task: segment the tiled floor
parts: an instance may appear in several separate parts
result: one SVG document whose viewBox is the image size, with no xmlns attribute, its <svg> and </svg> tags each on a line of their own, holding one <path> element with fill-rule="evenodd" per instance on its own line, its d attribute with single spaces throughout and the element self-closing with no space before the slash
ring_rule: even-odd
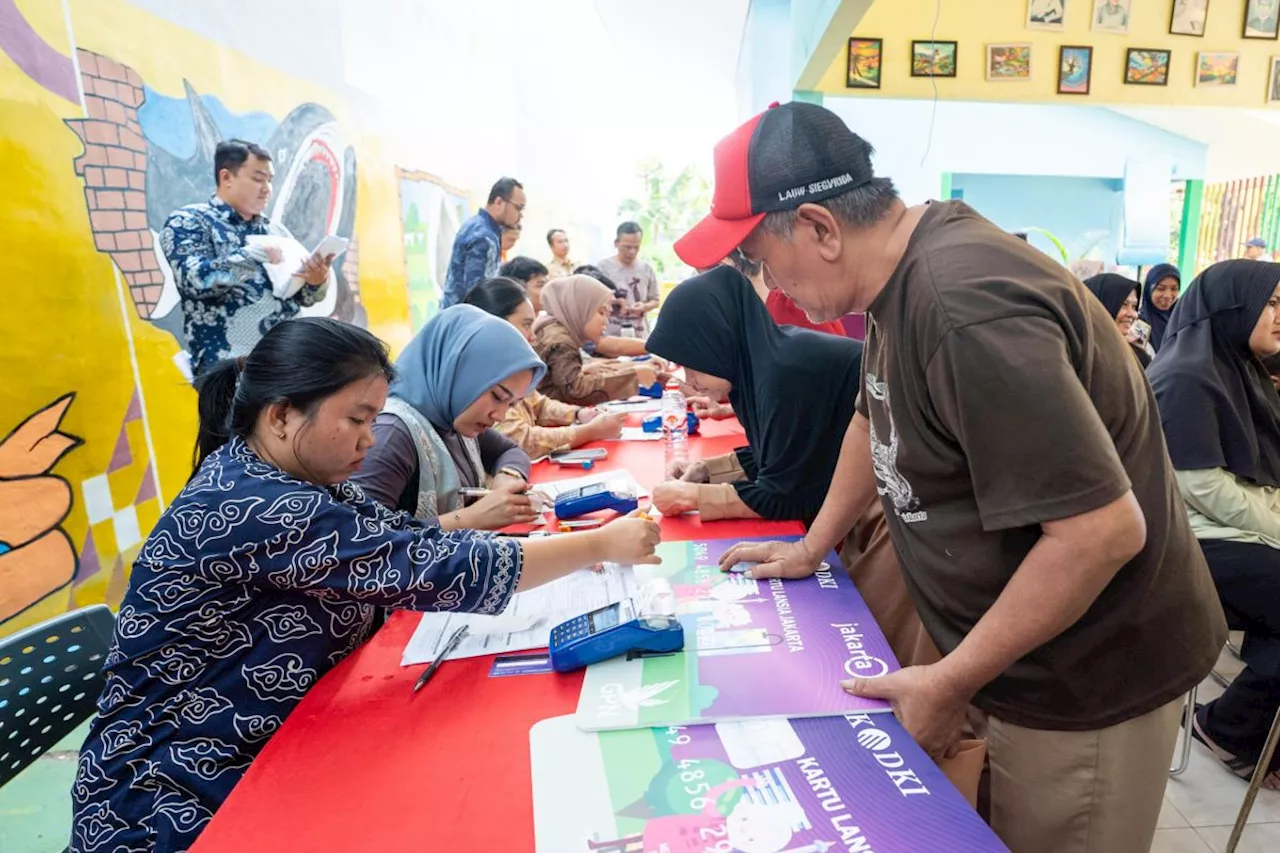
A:
<svg viewBox="0 0 1280 853">
<path fill-rule="evenodd" d="M 1190 766 L 1182 776 L 1169 780 L 1152 853 L 1221 853 L 1224 849 L 1246 790 L 1246 784 L 1232 775 L 1199 742 L 1193 742 Z M 1242 836 L 1236 853 L 1277 853 L 1280 849 L 1280 792 L 1260 791 L 1250 815 L 1249 823 Z M 1216 670 L 1230 679 L 1238 673 L 1242 665 L 1230 652 L 1223 652 Z M 1207 677 L 1198 690 L 1197 701 L 1203 703 L 1222 695 L 1222 687 Z"/>
<path fill-rule="evenodd" d="M 1201 744 L 1193 742 L 1191 764 L 1182 776 L 1169 780 L 1164 803 L 1151 853 L 1222 853 L 1245 792 L 1245 783 L 1228 773 Z M 0 851 L 19 853 L 60 853 L 65 847 L 69 823 L 69 789 L 75 773 L 75 751 L 84 740 L 84 726 L 0 791 Z M 1277 853 L 1280 849 L 1280 792 L 1261 791 L 1251 813 L 1250 822 L 1237 849 L 1238 853 Z M 1230 678 L 1240 670 L 1240 661 L 1225 651 L 1217 670 Z M 1198 702 L 1209 701 L 1221 694 L 1221 688 L 1209 678 L 1198 689 Z"/>
</svg>

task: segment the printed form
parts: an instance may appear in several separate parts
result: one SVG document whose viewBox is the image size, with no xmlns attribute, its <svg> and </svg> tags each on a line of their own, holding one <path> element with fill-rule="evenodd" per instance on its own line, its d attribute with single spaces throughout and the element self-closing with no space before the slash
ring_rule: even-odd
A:
<svg viewBox="0 0 1280 853">
<path fill-rule="evenodd" d="M 458 659 L 548 647 L 551 630 L 560 623 L 616 602 L 634 597 L 636 590 L 634 573 L 631 567 L 606 564 L 604 570 L 599 572 L 584 569 L 537 588 L 515 595 L 504 612 L 495 616 L 454 613 L 424 613 L 402 656 L 401 666 L 432 662 L 455 630 L 462 625 L 469 626 L 467 636 L 449 658 Z"/>
</svg>

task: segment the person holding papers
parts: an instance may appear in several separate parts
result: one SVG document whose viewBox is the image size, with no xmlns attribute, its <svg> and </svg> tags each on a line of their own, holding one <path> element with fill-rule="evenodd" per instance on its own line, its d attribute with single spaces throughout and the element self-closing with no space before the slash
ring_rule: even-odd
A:
<svg viewBox="0 0 1280 853">
<path fill-rule="evenodd" d="M 616 439 L 621 435 L 622 415 L 601 413 L 596 408 L 570 405 L 552 399 L 535 390 L 530 390 L 524 397 L 513 404 L 497 428 L 504 436 L 516 442 L 532 458 L 541 458 L 556 450 L 577 447 L 592 441 Z M 497 277 L 481 283 L 468 294 L 466 302 L 508 322 L 515 327 L 532 343 L 532 330 L 535 314 L 530 298 L 518 282 L 509 278 Z"/>
<path fill-rule="evenodd" d="M 534 540 L 504 539 L 473 531 L 447 531 L 380 506 L 349 480 L 374 444 L 372 426 L 395 373 L 382 343 L 364 330 L 328 319 L 306 318 L 278 325 L 244 358 L 216 363 L 199 380 L 197 465 L 192 477 L 156 523 L 133 567 L 103 671 L 105 685 L 79 759 L 73 796 L 72 853 L 100 851 L 176 851 L 189 849 L 270 738 L 313 686 L 369 637 L 381 608 L 497 614 L 505 609 L 513 595 L 600 561 L 654 563 L 658 526 L 640 518 L 621 518 L 598 530 Z M 447 713 L 447 707 L 428 702 L 423 713 Z M 402 701 L 415 701 L 406 682 Z"/>
<path fill-rule="evenodd" d="M 221 359 L 246 355 L 275 324 L 296 316 L 303 307 L 321 303 L 335 278 L 331 268 L 333 256 L 311 256 L 296 273 L 305 283 L 291 298 L 280 298 L 275 294 L 264 263 L 278 263 L 282 258 L 279 248 L 248 246 L 249 236 L 268 235 L 293 240 L 287 229 L 263 216 L 272 191 L 273 167 L 270 152 L 251 142 L 232 140 L 217 144 L 214 162 L 216 194 L 207 202 L 188 205 L 169 215 L 160 235 L 160 244 L 173 272 L 183 315 L 184 329 L 193 375 L 198 377 Z"/>
<path fill-rule="evenodd" d="M 446 531 L 467 528 L 492 530 L 534 520 L 538 516 L 527 493 L 531 459 L 520 447 L 494 429 L 514 403 L 536 386 L 546 369 L 523 336 L 510 324 L 469 305 L 459 305 L 442 311 L 422 328 L 397 360 L 398 379 L 392 384 L 386 406 L 372 424 L 377 441 L 354 479 L 370 497 L 390 508 L 409 512 L 421 520 L 436 520 Z M 485 490 L 490 491 L 468 507 L 465 490 Z"/>
<path fill-rule="evenodd" d="M 542 292 L 543 313 L 533 323 L 534 347 L 547 366 L 546 375 L 538 389 L 545 394 L 564 403 L 587 406 L 634 396 L 640 388 L 668 378 L 642 363 L 599 362 L 587 365 L 582 351 L 585 344 L 601 340 L 610 315 L 615 294 L 603 284 L 588 275 L 575 275 L 551 281 Z"/>
</svg>

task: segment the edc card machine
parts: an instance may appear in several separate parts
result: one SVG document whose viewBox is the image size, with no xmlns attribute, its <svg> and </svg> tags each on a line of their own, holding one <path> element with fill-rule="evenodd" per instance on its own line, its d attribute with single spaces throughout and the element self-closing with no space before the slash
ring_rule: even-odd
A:
<svg viewBox="0 0 1280 853">
<path fill-rule="evenodd" d="M 638 507 L 637 498 L 628 492 L 614 490 L 610 483 L 600 483 L 562 493 L 555 501 L 554 509 L 556 517 L 561 520 L 577 518 L 584 515 L 606 509 L 613 509 L 622 514 L 629 513 Z"/>
<path fill-rule="evenodd" d="M 639 601 L 624 600 L 571 619 L 555 627 L 550 634 L 549 652 L 552 668 L 559 672 L 570 672 L 598 662 L 629 653 L 654 654 L 668 654 L 680 651 L 684 646 L 684 630 L 674 613 L 674 601 L 669 582 L 662 579 L 646 584 Z M 652 589 L 655 585 L 666 589 Z"/>
</svg>

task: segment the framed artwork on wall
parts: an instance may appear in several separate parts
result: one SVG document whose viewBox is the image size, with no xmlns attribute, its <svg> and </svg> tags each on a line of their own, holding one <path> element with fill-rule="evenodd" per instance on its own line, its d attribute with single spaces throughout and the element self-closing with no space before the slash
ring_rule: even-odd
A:
<svg viewBox="0 0 1280 853">
<path fill-rule="evenodd" d="M 1276 39 L 1280 34 L 1280 0 L 1247 0 L 1243 26 L 1243 37 L 1253 39 Z"/>
<path fill-rule="evenodd" d="M 1127 52 L 1124 83 L 1130 85 L 1141 85 L 1164 86 L 1168 84 L 1171 52 L 1167 50 L 1134 48 L 1129 48 Z"/>
<path fill-rule="evenodd" d="M 1028 0 L 1028 8 L 1026 25 L 1027 29 L 1039 29 L 1060 31 L 1064 29 L 1066 7 L 1068 0 Z"/>
<path fill-rule="evenodd" d="M 1057 90 L 1058 94 L 1089 95 L 1091 78 L 1093 48 L 1089 46 L 1076 46 L 1062 45 L 1060 49 Z"/>
<path fill-rule="evenodd" d="M 1031 79 L 1031 44 L 996 44 L 986 45 L 986 80 L 991 82 L 1010 81 L 1026 81 Z"/>
<path fill-rule="evenodd" d="M 1173 0 L 1172 4 L 1170 26 L 1169 30 L 1171 34 L 1203 37 L 1204 35 L 1210 0 Z"/>
<path fill-rule="evenodd" d="M 1269 63 L 1268 84 L 1267 103 L 1275 104 L 1280 102 L 1280 56 L 1272 56 Z"/>
<path fill-rule="evenodd" d="M 1237 85 L 1240 53 L 1230 52 L 1201 52 L 1197 54 L 1196 86 L 1232 86 Z"/>
<path fill-rule="evenodd" d="M 948 41 L 912 40 L 912 54 L 911 77 L 957 77 L 957 41 Z"/>
<path fill-rule="evenodd" d="M 848 43 L 847 72 L 846 87 L 853 89 L 879 89 L 881 84 L 881 68 L 883 49 L 883 40 L 876 38 L 849 38 Z"/>
<path fill-rule="evenodd" d="M 1132 0 L 1094 0 L 1091 16 L 1091 29 L 1096 32 L 1127 34 L 1130 26 Z"/>
</svg>

